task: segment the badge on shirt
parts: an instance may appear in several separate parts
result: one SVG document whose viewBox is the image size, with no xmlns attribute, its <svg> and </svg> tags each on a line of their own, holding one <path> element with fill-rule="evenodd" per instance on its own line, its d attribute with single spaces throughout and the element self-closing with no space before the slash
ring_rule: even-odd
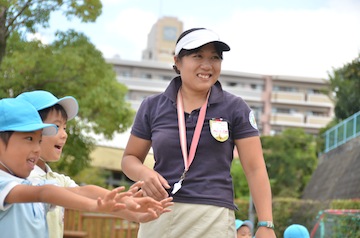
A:
<svg viewBox="0 0 360 238">
<path fill-rule="evenodd" d="M 210 120 L 209 119 L 210 125 L 210 131 L 212 136 L 218 141 L 222 142 L 226 141 L 229 137 L 228 125 L 227 121 L 225 121 L 221 118 L 214 118 Z"/>
<path fill-rule="evenodd" d="M 250 123 L 253 128 L 258 129 L 256 121 L 254 114 L 253 110 L 252 112 L 251 110 L 249 114 L 249 119 Z"/>
</svg>

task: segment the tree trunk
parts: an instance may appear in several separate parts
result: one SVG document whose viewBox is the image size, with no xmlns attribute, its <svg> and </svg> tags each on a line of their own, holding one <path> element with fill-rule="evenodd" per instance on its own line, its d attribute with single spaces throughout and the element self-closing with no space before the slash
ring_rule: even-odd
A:
<svg viewBox="0 0 360 238">
<path fill-rule="evenodd" d="M 3 6 L 0 6 L 0 66 L 2 61 L 4 56 L 5 56 L 6 44 L 6 40 L 8 36 L 7 34 L 6 23 L 7 8 Z"/>
</svg>

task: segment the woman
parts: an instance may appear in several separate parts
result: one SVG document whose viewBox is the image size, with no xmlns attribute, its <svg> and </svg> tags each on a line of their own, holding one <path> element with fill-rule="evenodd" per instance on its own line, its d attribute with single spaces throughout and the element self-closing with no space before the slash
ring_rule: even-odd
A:
<svg viewBox="0 0 360 238">
<path fill-rule="evenodd" d="M 182 33 L 176 44 L 174 60 L 174 71 L 180 75 L 171 81 L 165 92 L 146 98 L 138 110 L 127 146 L 122 161 L 123 172 L 131 179 L 144 181 L 142 189 L 145 194 L 159 200 L 171 195 L 175 203 L 170 213 L 164 215 L 155 221 L 140 226 L 139 237 L 173 238 L 190 237 L 236 237 L 234 210 L 237 208 L 233 201 L 234 193 L 230 171 L 234 146 L 237 148 L 250 188 L 261 226 L 256 233 L 256 238 L 275 238 L 274 230 L 268 227 L 272 224 L 271 190 L 263 157 L 259 134 L 252 111 L 242 99 L 223 90 L 219 81 L 223 51 L 229 51 L 230 47 L 219 39 L 217 34 L 205 28 L 193 28 Z M 154 170 L 148 168 L 142 164 L 151 146 L 153 148 L 155 160 Z"/>
</svg>

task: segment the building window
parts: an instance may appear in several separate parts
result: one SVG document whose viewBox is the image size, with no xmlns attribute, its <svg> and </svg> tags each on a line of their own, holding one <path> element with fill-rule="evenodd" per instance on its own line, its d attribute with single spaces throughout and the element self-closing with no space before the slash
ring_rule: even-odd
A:
<svg viewBox="0 0 360 238">
<path fill-rule="evenodd" d="M 143 78 L 147 79 L 151 79 L 152 77 L 152 75 L 148 73 L 145 73 L 141 75 L 141 78 L 145 79 Z"/>
<path fill-rule="evenodd" d="M 170 81 L 173 77 L 172 76 L 162 75 L 159 77 L 163 80 Z"/>
<path fill-rule="evenodd" d="M 288 108 L 272 108 L 272 112 L 275 113 L 280 113 L 289 114 L 293 112 L 293 111 Z"/>
<path fill-rule="evenodd" d="M 237 83 L 235 82 L 227 82 L 227 85 L 231 87 L 233 87 L 237 86 Z"/>
<path fill-rule="evenodd" d="M 308 111 L 307 114 L 309 116 L 318 116 L 322 117 L 323 116 L 327 116 L 324 112 L 316 111 Z"/>
<path fill-rule="evenodd" d="M 298 92 L 298 89 L 292 87 L 282 86 L 274 86 L 273 89 L 273 91 L 280 92 Z"/>
<path fill-rule="evenodd" d="M 126 78 L 130 78 L 131 77 L 131 73 L 128 71 L 120 71 L 122 72 L 118 72 L 121 77 Z"/>
<path fill-rule="evenodd" d="M 177 28 L 172 26 L 165 26 L 163 29 L 163 39 L 167 41 L 176 41 L 177 37 Z"/>
<path fill-rule="evenodd" d="M 322 90 L 316 89 L 308 89 L 308 94 L 324 94 L 320 91 Z"/>
</svg>

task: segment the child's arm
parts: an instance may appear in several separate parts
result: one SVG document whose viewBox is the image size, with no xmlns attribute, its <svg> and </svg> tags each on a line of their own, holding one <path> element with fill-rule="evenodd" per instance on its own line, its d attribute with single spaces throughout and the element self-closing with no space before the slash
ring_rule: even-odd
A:
<svg viewBox="0 0 360 238">
<path fill-rule="evenodd" d="M 70 190 L 73 191 L 78 194 L 86 197 L 96 199 L 99 197 L 104 197 L 109 191 L 109 190 L 99 186 L 93 185 L 83 185 L 85 186 L 70 187 L 72 188 L 69 187 Z M 136 195 L 138 191 L 141 187 L 143 184 L 143 182 L 142 181 L 138 181 L 131 186 L 127 192 L 131 193 L 132 194 L 128 194 L 122 193 L 125 195 L 123 196 L 132 195 Z"/>
<path fill-rule="evenodd" d="M 149 209 L 162 209 L 163 205 L 159 202 L 150 197 L 143 197 L 140 189 L 143 183 L 144 182 L 138 181 L 130 187 L 128 191 L 116 195 L 115 200 L 120 203 L 125 203 L 127 210 L 138 212 L 143 212 L 147 213 Z M 106 189 L 95 185 L 86 185 L 84 186 L 67 188 L 68 190 L 83 196 L 90 198 L 97 199 L 98 197 L 102 197 L 110 191 Z"/>
<path fill-rule="evenodd" d="M 121 210 L 117 212 L 113 212 L 110 214 L 112 214 L 127 220 L 136 222 L 141 223 L 145 223 L 153 220 L 157 218 L 162 214 L 166 212 L 170 212 L 171 210 L 167 208 L 172 205 L 173 205 L 173 201 L 172 203 L 173 198 L 171 196 L 160 201 L 162 208 L 160 209 L 150 209 L 149 208 L 147 212 L 136 212 L 127 210 Z"/>
<path fill-rule="evenodd" d="M 122 209 L 126 208 L 125 204 L 118 203 L 115 199 L 116 195 L 124 188 L 118 188 L 108 192 L 103 198 L 93 199 L 82 196 L 70 191 L 66 188 L 56 186 L 52 185 L 34 186 L 26 185 L 17 185 L 9 192 L 5 199 L 5 203 L 16 203 L 39 202 L 47 203 L 61 206 L 66 208 L 78 210 L 82 211 L 95 212 L 116 212 Z"/>
</svg>

